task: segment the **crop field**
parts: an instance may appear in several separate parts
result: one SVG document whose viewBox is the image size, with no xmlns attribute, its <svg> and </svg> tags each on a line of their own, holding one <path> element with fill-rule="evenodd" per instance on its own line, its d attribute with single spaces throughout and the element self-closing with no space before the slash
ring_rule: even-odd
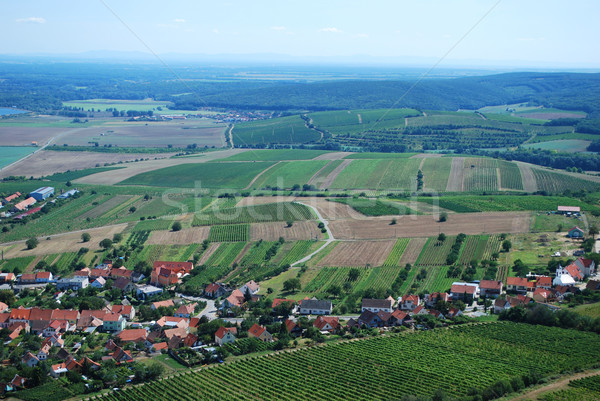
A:
<svg viewBox="0 0 600 401">
<path fill-rule="evenodd" d="M 288 227 L 285 222 L 257 223 L 252 223 L 250 229 L 250 240 L 255 241 L 259 240 L 274 241 L 282 237 L 287 241 L 304 240 L 308 240 L 313 239 L 317 236 L 322 239 L 323 235 L 318 227 L 316 222 L 312 221 L 298 221 L 293 223 L 293 227 Z"/>
<path fill-rule="evenodd" d="M 18 147 L 0 146 L 0 169 L 12 163 L 33 152 L 36 149 L 32 147 Z"/>
<path fill-rule="evenodd" d="M 231 225 L 221 225 L 211 226 L 208 238 L 209 242 L 247 242 L 250 237 L 250 224 L 233 224 Z"/>
<path fill-rule="evenodd" d="M 202 253 L 198 262 L 198 266 L 205 265 L 208 260 L 218 249 L 222 244 L 220 243 L 210 243 L 207 249 Z"/>
<path fill-rule="evenodd" d="M 251 145 L 273 143 L 286 144 L 316 142 L 321 138 L 321 134 L 314 130 L 309 129 L 300 116 L 296 115 L 268 120 L 254 121 L 236 124 L 232 132 L 234 145 Z"/>
<path fill-rule="evenodd" d="M 91 209 L 86 212 L 77 217 L 81 219 L 92 218 L 96 218 L 114 209 L 121 204 L 129 200 L 134 197 L 131 195 L 116 195 L 113 197 L 108 199 L 92 209 Z"/>
<path fill-rule="evenodd" d="M 287 352 L 236 361 L 107 394 L 101 398 L 108 401 L 145 400 L 160 394 L 171 394 L 174 398 L 191 399 L 207 398 L 240 400 L 273 398 L 291 400 L 319 399 L 354 400 L 394 399 L 406 395 L 431 396 L 439 387 L 452 397 L 466 396 L 469 390 L 475 387 L 481 389 L 486 388 L 499 381 L 528 374 L 533 368 L 545 376 L 563 371 L 589 367 L 598 363 L 596 334 L 548 327 L 508 323 L 490 323 L 478 325 L 458 326 L 449 330 L 434 330 L 406 335 L 393 335 L 302 349 L 296 352 Z M 562 352 L 556 352 L 556 343 L 564 344 Z M 379 384 L 394 382 L 388 387 Z"/>
<path fill-rule="evenodd" d="M 483 255 L 487 241 L 489 236 L 483 235 L 481 236 L 468 236 L 464 244 L 460 256 L 457 262 L 458 265 L 465 265 L 469 264 L 473 260 L 478 260 L 480 261 Z"/>
<path fill-rule="evenodd" d="M 272 162 L 258 162 L 254 163 L 240 162 L 234 162 L 230 163 L 206 163 L 182 164 L 139 174 L 120 182 L 123 185 L 140 185 L 173 188 L 195 188 L 240 189 L 246 187 L 251 180 L 259 173 L 273 164 Z"/>
<path fill-rule="evenodd" d="M 378 199 L 358 198 L 334 198 L 330 201 L 346 204 L 348 205 L 360 213 L 367 216 L 381 216 L 404 215 L 419 214 L 403 204 L 395 202 L 385 202 Z"/>
<path fill-rule="evenodd" d="M 600 399 L 600 376 L 598 375 L 570 381 L 567 388 L 561 388 L 560 390 L 542 394 L 537 397 L 537 400 L 542 401 L 595 401 Z"/>
<path fill-rule="evenodd" d="M 325 160 L 313 160 L 309 161 L 305 161 L 283 162 L 279 163 L 260 176 L 251 186 L 254 188 L 290 188 L 296 184 L 301 186 L 309 181 L 313 175 L 329 163 Z"/>
<path fill-rule="evenodd" d="M 358 153 L 353 153 L 344 157 L 344 159 L 388 159 L 409 158 L 414 156 L 418 153 L 391 153 L 369 152 L 362 152 Z"/>
<path fill-rule="evenodd" d="M 362 160 L 355 160 L 344 169 L 332 183 L 331 188 L 346 189 L 387 189 L 416 190 L 416 179 L 420 163 L 420 159 L 396 159 Z"/>
<path fill-rule="evenodd" d="M 343 242 L 337 245 L 329 254 L 319 261 L 318 266 L 382 266 L 390 252 L 391 253 L 396 241 L 358 241 L 356 242 Z"/>
<path fill-rule="evenodd" d="M 205 213 L 196 214 L 193 222 L 193 226 L 223 224 L 263 222 L 311 220 L 313 218 L 311 210 L 305 206 L 297 203 L 280 202 L 280 203 L 265 204 L 253 206 L 242 207 L 222 209 Z"/>
<path fill-rule="evenodd" d="M 394 245 L 390 253 L 387 257 L 382 266 L 400 266 L 400 261 L 409 243 L 410 239 L 406 238 L 399 238 Z"/>
<path fill-rule="evenodd" d="M 582 179 L 577 177 L 534 168 L 533 173 L 536 179 L 538 190 L 542 191 L 546 191 L 550 193 L 561 193 L 566 190 L 577 191 L 581 190 L 590 191 L 597 191 L 600 187 L 600 183 Z"/>
<path fill-rule="evenodd" d="M 448 236 L 443 242 L 438 241 L 437 238 L 429 238 L 420 255 L 416 263 L 417 266 L 429 267 L 446 265 L 446 258 L 450 252 L 456 238 L 452 236 Z"/>
<path fill-rule="evenodd" d="M 25 256 L 21 257 L 13 258 L 5 260 L 0 263 L 0 268 L 2 272 L 11 272 L 17 274 L 23 273 L 27 268 L 34 260 L 36 256 Z"/>
<path fill-rule="evenodd" d="M 303 240 L 295 242 L 293 246 L 278 263 L 279 266 L 283 266 L 287 264 L 291 264 L 301 259 L 305 256 L 309 254 L 315 242 L 308 240 Z"/>
<path fill-rule="evenodd" d="M 425 191 L 435 191 L 442 192 L 446 191 L 453 158 L 426 158 L 423 165 L 422 171 Z"/>
<path fill-rule="evenodd" d="M 536 149 L 553 150 L 557 151 L 574 153 L 577 152 L 586 152 L 589 145 L 590 145 L 591 141 L 587 140 L 575 139 L 563 139 L 559 140 L 546 141 L 537 143 L 526 144 L 522 147 Z"/>
<path fill-rule="evenodd" d="M 31 146 L 32 142 L 36 142 L 40 145 L 44 145 L 48 140 L 57 135 L 68 130 L 68 128 L 60 127 L 47 127 L 36 125 L 29 126 L 18 124 L 7 124 L 3 121 L 0 125 L 0 142 L 3 147 L 30 147 L 31 152 L 36 149 Z"/>
<path fill-rule="evenodd" d="M 207 240 L 212 227 L 206 226 L 201 227 L 195 227 L 181 230 L 176 232 L 172 231 L 152 231 L 147 241 L 148 244 L 165 245 L 185 245 L 195 243 L 202 243 L 206 238 Z M 148 231 L 140 231 L 143 232 L 150 232 Z M 139 232 L 134 232 L 134 234 L 138 233 Z"/>
<path fill-rule="evenodd" d="M 523 184 L 522 180 L 521 171 L 516 163 L 504 161 L 505 160 L 498 160 L 498 166 L 500 173 L 500 182 L 499 187 L 504 190 L 506 189 L 523 190 Z"/>
<path fill-rule="evenodd" d="M 183 285 L 182 291 L 199 294 L 203 290 L 206 285 L 216 281 L 223 277 L 232 270 L 229 266 L 206 266 L 200 265 L 194 268 L 194 274 L 191 278 L 186 280 Z"/>
<path fill-rule="evenodd" d="M 569 217 L 564 215 L 552 214 L 538 214 L 534 216 L 534 220 L 532 228 L 532 232 L 548 232 L 565 231 L 577 225 L 583 225 L 583 221 L 580 220 L 574 217 Z"/>
<path fill-rule="evenodd" d="M 143 231 L 168 230 L 171 226 L 173 222 L 172 220 L 164 219 L 155 219 L 153 220 L 147 220 L 138 222 L 132 229 L 132 231 Z"/>
<path fill-rule="evenodd" d="M 495 159 L 475 158 L 465 158 L 464 163 L 465 172 L 464 173 L 464 190 L 468 192 L 471 191 L 493 191 L 498 190 L 498 181 L 497 164 Z"/>
<path fill-rule="evenodd" d="M 310 179 L 307 183 L 316 187 L 320 189 L 323 189 L 328 186 L 326 183 L 329 176 L 335 172 L 333 171 L 344 169 L 346 164 L 349 164 L 349 161 L 337 160 L 330 160 L 327 165 L 326 165 L 315 173 Z M 339 166 L 343 163 L 346 163 L 342 166 Z"/>
<path fill-rule="evenodd" d="M 399 266 L 404 266 L 407 264 L 414 264 L 417 260 L 420 254 L 428 239 L 426 238 L 411 238 L 408 243 L 399 261 Z"/>
<path fill-rule="evenodd" d="M 314 125 L 335 135 L 344 134 L 357 134 L 378 129 L 395 128 L 404 127 L 405 123 L 405 118 L 418 116 L 422 113 L 413 109 L 381 109 L 377 110 L 360 110 L 319 112 L 308 114 L 313 121 Z"/>
<path fill-rule="evenodd" d="M 267 150 L 261 149 L 248 149 L 243 152 L 223 159 L 219 159 L 218 161 L 276 161 L 302 160 L 311 160 L 315 158 L 329 153 L 328 151 L 318 150 L 296 149 L 271 149 Z"/>
<path fill-rule="evenodd" d="M 583 211 L 600 211 L 600 208 L 583 202 L 578 199 L 559 196 L 536 196 L 532 195 L 526 196 L 504 195 L 472 196 L 465 195 L 463 196 L 443 196 L 438 198 L 422 197 L 417 198 L 419 202 L 425 202 L 434 205 L 437 203 L 442 208 L 460 213 L 502 211 L 555 211 L 558 205 L 571 206 L 580 206 Z"/>
<path fill-rule="evenodd" d="M 353 282 L 349 280 L 349 271 L 354 268 L 344 267 L 325 267 L 318 270 L 318 274 L 306 285 L 302 292 L 308 294 L 316 294 L 323 293 L 330 287 L 336 285 L 342 287 L 344 283 L 348 282 L 356 284 L 370 275 L 371 268 L 362 267 L 358 267 L 359 277 Z"/>
<path fill-rule="evenodd" d="M 222 243 L 219 247 L 208 259 L 205 263 L 207 266 L 212 267 L 218 266 L 221 267 L 230 267 L 238 255 L 245 247 L 246 243 L 242 242 L 232 242 L 230 243 Z"/>
</svg>

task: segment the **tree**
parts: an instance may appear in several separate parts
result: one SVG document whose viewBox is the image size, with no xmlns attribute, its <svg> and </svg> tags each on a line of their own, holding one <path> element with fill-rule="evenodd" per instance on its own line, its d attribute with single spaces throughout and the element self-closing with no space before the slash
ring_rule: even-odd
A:
<svg viewBox="0 0 600 401">
<path fill-rule="evenodd" d="M 351 268 L 348 274 L 348 281 L 354 282 L 355 281 L 360 277 L 360 270 L 356 268 Z"/>
<path fill-rule="evenodd" d="M 26 243 L 27 249 L 31 249 L 29 250 L 36 248 L 39 243 L 38 239 L 34 237 L 30 238 L 26 241 Z"/>
<path fill-rule="evenodd" d="M 177 232 L 175 231 L 180 231 L 182 228 L 181 222 L 177 221 L 175 221 L 172 226 L 172 231 Z"/>
<path fill-rule="evenodd" d="M 106 238 L 99 242 L 100 247 L 104 249 L 104 250 L 109 249 L 112 245 L 113 243 L 111 239 L 107 238 Z"/>
<path fill-rule="evenodd" d="M 393 218 L 390 224 L 391 225 L 396 225 L 397 223 L 397 222 L 396 218 Z"/>
<path fill-rule="evenodd" d="M 440 233 L 438 236 L 437 240 L 440 242 L 444 242 L 446 238 L 446 235 L 444 233 Z"/>
<path fill-rule="evenodd" d="M 287 227 L 292 227 L 293 225 L 293 221 L 289 220 L 286 222 Z"/>
<path fill-rule="evenodd" d="M 301 289 L 301 283 L 299 279 L 297 278 L 294 278 L 284 281 L 283 286 L 283 290 L 287 292 L 294 292 Z"/>
<path fill-rule="evenodd" d="M 89 242 L 91 239 L 91 235 L 89 233 L 85 232 L 81 235 L 82 242 Z"/>
<path fill-rule="evenodd" d="M 502 244 L 502 249 L 503 247 L 504 252 L 508 252 L 511 249 L 512 245 L 511 241 L 507 239 L 505 240 L 504 240 Z"/>
<path fill-rule="evenodd" d="M 129 212 L 132 213 L 133 213 L 137 210 L 135 206 L 131 206 L 129 209 Z"/>
<path fill-rule="evenodd" d="M 113 237 L 112 241 L 115 243 L 119 243 L 123 238 L 122 234 L 118 233 L 116 234 L 114 234 Z"/>
<path fill-rule="evenodd" d="M 439 222 L 446 222 L 447 220 L 448 215 L 447 212 L 442 212 L 439 217 Z"/>
<path fill-rule="evenodd" d="M 598 227 L 595 225 L 590 225 L 589 230 L 589 235 L 593 237 L 596 237 L 594 236 L 598 235 L 599 231 Z"/>
</svg>

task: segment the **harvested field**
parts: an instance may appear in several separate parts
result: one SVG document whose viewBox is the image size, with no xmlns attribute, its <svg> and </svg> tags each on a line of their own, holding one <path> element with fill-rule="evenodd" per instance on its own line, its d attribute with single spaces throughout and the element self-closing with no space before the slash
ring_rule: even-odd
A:
<svg viewBox="0 0 600 401">
<path fill-rule="evenodd" d="M 115 195 L 114 197 L 106 201 L 92 209 L 80 215 L 78 218 L 83 219 L 89 218 L 92 219 L 101 216 L 124 202 L 125 202 L 133 197 L 133 195 Z"/>
<path fill-rule="evenodd" d="M 197 243 L 201 243 L 209 237 L 210 226 L 205 226 L 201 227 L 195 227 L 181 230 L 181 231 L 174 232 L 170 230 L 153 231 L 147 241 L 147 244 L 152 245 L 185 245 Z"/>
<path fill-rule="evenodd" d="M 399 266 L 404 266 L 407 264 L 413 265 L 417 260 L 423 248 L 427 241 L 427 238 L 411 238 L 399 262 Z"/>
<path fill-rule="evenodd" d="M 126 228 L 127 224 L 114 225 L 61 234 L 51 235 L 49 240 L 44 237 L 39 238 L 39 245 L 35 248 L 31 250 L 26 249 L 25 241 L 19 241 L 11 243 L 0 244 L 0 250 L 4 250 L 4 257 L 8 259 L 18 257 L 43 255 L 72 252 L 77 252 L 80 248 L 85 247 L 92 251 L 100 249 L 99 242 L 105 238 L 112 238 L 114 234 L 120 233 Z M 85 243 L 81 242 L 81 234 L 85 231 L 91 235 L 90 241 Z"/>
<path fill-rule="evenodd" d="M 0 179 L 12 175 L 21 175 L 39 177 L 63 172 L 96 167 L 96 165 L 104 166 L 107 163 L 114 163 L 131 161 L 148 158 L 153 159 L 157 158 L 162 159 L 172 156 L 175 153 L 143 154 L 84 152 L 41 150 L 23 160 L 5 169 L 0 172 Z"/>
<path fill-rule="evenodd" d="M 451 192 L 458 192 L 463 190 L 463 177 L 464 169 L 463 167 L 465 158 L 461 157 L 455 157 L 452 161 L 451 170 L 446 189 L 446 191 Z"/>
<path fill-rule="evenodd" d="M 582 119 L 586 117 L 586 115 L 581 113 L 557 112 L 534 112 L 530 113 L 520 113 L 516 116 L 521 117 L 535 119 L 546 119 L 551 120 L 561 118 L 582 118 Z"/>
<path fill-rule="evenodd" d="M 398 225 L 390 225 L 388 217 L 357 220 L 331 220 L 329 226 L 336 239 L 383 239 L 403 237 L 425 237 L 436 236 L 441 232 L 450 235 L 456 235 L 460 233 L 471 235 L 486 233 L 522 233 L 529 232 L 531 217 L 531 212 L 491 212 L 487 213 L 473 213 L 449 214 L 446 222 L 440 223 L 434 215 L 422 215 L 398 216 Z"/>
<path fill-rule="evenodd" d="M 412 158 L 436 158 L 444 156 L 440 153 L 420 153 L 409 157 Z"/>
<path fill-rule="evenodd" d="M 201 256 L 198 263 L 198 266 L 203 266 L 219 247 L 222 243 L 214 242 L 209 245 L 209 246 Z"/>
<path fill-rule="evenodd" d="M 330 253 L 317 263 L 317 266 L 365 266 L 368 264 L 372 266 L 382 266 L 395 244 L 393 239 L 388 241 L 368 241 L 342 242 L 337 245 Z"/>
<path fill-rule="evenodd" d="M 243 197 L 236 205 L 236 207 L 253 206 L 273 203 L 280 202 L 291 202 L 297 199 L 296 197 L 292 196 L 263 196 L 261 197 Z"/>
<path fill-rule="evenodd" d="M 309 240 L 317 234 L 322 238 L 322 235 L 315 221 L 299 221 L 294 223 L 292 227 L 287 227 L 285 222 L 253 223 L 250 228 L 250 241 L 256 241 L 261 239 L 265 241 L 277 241 L 281 236 L 286 240 Z"/>
<path fill-rule="evenodd" d="M 537 191 L 537 182 L 532 170 L 531 165 L 524 163 L 516 162 L 520 168 L 523 182 L 523 190 L 527 192 L 532 193 Z"/>
<path fill-rule="evenodd" d="M 206 153 L 193 157 L 185 157 L 156 160 L 152 160 L 135 163 L 130 164 L 121 169 L 111 171 L 107 171 L 80 178 L 73 182 L 100 185 L 114 185 L 124 180 L 145 172 L 156 170 L 177 165 L 195 163 L 202 163 L 234 155 L 248 150 L 246 149 L 230 149 L 228 150 L 218 151 Z"/>
<path fill-rule="evenodd" d="M 294 201 L 313 206 L 318 209 L 318 210 L 324 218 L 328 220 L 343 219 L 364 219 L 367 217 L 360 213 L 348 205 L 337 202 L 329 201 L 323 198 L 306 198 L 298 197 Z"/>
<path fill-rule="evenodd" d="M 323 181 L 319 186 L 319 189 L 324 189 L 329 188 L 337 177 L 352 161 L 351 159 L 345 159 L 347 160 L 343 160 L 341 164 L 334 169 Z"/>
<path fill-rule="evenodd" d="M 52 138 L 62 133 L 70 131 L 72 128 L 50 127 L 34 127 L 30 126 L 26 127 L 12 126 L 0 126 L 0 143 L 4 146 L 30 146 L 32 142 L 36 142 L 40 145 L 44 145 Z"/>
<path fill-rule="evenodd" d="M 350 152 L 332 152 L 330 153 L 326 153 L 322 155 L 316 157 L 312 160 L 340 160 L 354 153 Z"/>
</svg>

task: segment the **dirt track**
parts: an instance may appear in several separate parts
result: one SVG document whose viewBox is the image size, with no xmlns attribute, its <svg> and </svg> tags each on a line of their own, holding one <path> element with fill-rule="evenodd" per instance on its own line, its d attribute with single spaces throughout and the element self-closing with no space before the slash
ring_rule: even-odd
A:
<svg viewBox="0 0 600 401">
<path fill-rule="evenodd" d="M 464 157 L 457 157 L 452 159 L 451 169 L 446 189 L 446 191 L 453 192 L 458 192 L 463 190 L 463 176 L 464 168 L 463 170 L 464 161 Z"/>
<path fill-rule="evenodd" d="M 352 161 L 350 158 L 349 160 L 345 160 L 338 166 L 325 178 L 321 184 L 320 183 L 319 189 L 324 189 L 329 188 L 337 177 Z"/>
<path fill-rule="evenodd" d="M 484 233 L 523 233 L 529 231 L 531 212 L 494 212 L 492 213 L 477 213 L 449 214 L 447 222 L 440 223 L 435 216 L 425 215 L 397 216 L 398 224 L 390 225 L 391 217 L 379 217 L 360 220 L 345 219 L 341 220 L 332 220 L 329 225 L 337 239 L 384 239 L 405 237 L 409 238 L 437 236 L 441 232 L 451 235 L 462 233 L 473 235 Z"/>
<path fill-rule="evenodd" d="M 407 264 L 414 264 L 417 260 L 423 247 L 427 241 L 427 238 L 411 238 L 399 262 L 399 266 L 404 266 Z"/>
<path fill-rule="evenodd" d="M 511 401 L 532 400 L 537 400 L 538 396 L 552 391 L 558 390 L 568 385 L 571 380 L 576 380 L 584 378 L 598 375 L 600 372 L 596 370 L 591 372 L 583 372 L 572 375 L 566 377 L 553 382 L 547 385 L 533 390 L 520 395 L 514 398 L 510 399 Z"/>
<path fill-rule="evenodd" d="M 528 164 L 517 162 L 521 172 L 523 183 L 523 187 L 524 191 L 532 193 L 537 191 L 537 183 L 535 177 L 533 173 L 530 165 Z"/>
<path fill-rule="evenodd" d="M 340 160 L 349 155 L 354 154 L 351 152 L 330 152 L 332 153 L 327 153 L 316 157 L 311 160 Z"/>
</svg>

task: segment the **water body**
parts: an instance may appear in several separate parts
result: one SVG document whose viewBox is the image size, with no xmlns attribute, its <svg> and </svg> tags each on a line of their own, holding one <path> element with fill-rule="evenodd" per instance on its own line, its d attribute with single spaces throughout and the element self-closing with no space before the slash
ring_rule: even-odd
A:
<svg viewBox="0 0 600 401">
<path fill-rule="evenodd" d="M 24 110 L 17 109 L 13 108 L 4 108 L 0 107 L 0 116 L 7 115 L 12 115 L 17 114 L 28 113 L 28 111 Z"/>
</svg>

